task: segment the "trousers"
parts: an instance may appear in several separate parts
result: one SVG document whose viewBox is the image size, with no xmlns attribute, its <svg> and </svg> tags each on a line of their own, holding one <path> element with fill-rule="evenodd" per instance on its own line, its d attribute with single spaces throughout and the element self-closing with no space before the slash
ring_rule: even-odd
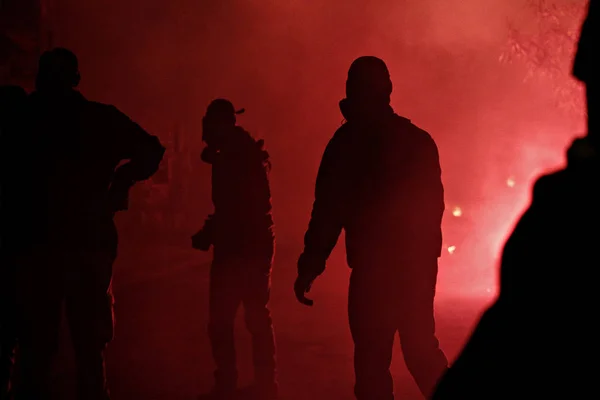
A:
<svg viewBox="0 0 600 400">
<path fill-rule="evenodd" d="M 256 383 L 261 386 L 276 386 L 276 344 L 271 315 L 268 305 L 270 298 L 271 268 L 271 258 L 261 259 L 225 258 L 219 257 L 214 259 L 210 272 L 208 333 L 216 366 L 215 375 L 216 387 L 233 390 L 237 384 L 237 366 L 234 336 L 234 322 L 238 309 L 243 305 L 246 326 L 252 336 L 252 345 L 254 372 Z"/>
<path fill-rule="evenodd" d="M 104 353 L 108 343 L 112 340 L 114 323 L 113 300 L 111 286 L 114 255 L 109 252 L 86 252 L 49 250 L 41 251 L 30 259 L 18 274 L 18 290 L 20 357 L 20 374 L 21 384 L 16 393 L 16 399 L 33 399 L 44 400 L 50 396 L 50 383 L 52 365 L 58 348 L 63 303 L 66 309 L 66 316 L 73 344 L 77 368 L 78 400 L 106 400 L 110 398 L 106 382 Z"/>
<path fill-rule="evenodd" d="M 380 269 L 369 266 L 354 266 L 350 280 L 348 309 L 350 329 L 354 344 L 355 395 L 358 400 L 394 400 L 393 380 L 390 371 L 395 334 L 399 334 L 402 350 L 407 367 L 425 397 L 429 396 L 434 389 L 437 381 L 448 368 L 447 358 L 440 348 L 435 332 L 434 301 L 437 276 L 437 258 L 421 260 L 411 260 L 411 266 L 403 269 L 403 265 L 393 265 Z"/>
<path fill-rule="evenodd" d="M 17 342 L 16 278 L 16 266 L 14 260 L 5 256 L 2 261 L 0 280 L 0 400 L 7 399 L 10 388 Z"/>
</svg>

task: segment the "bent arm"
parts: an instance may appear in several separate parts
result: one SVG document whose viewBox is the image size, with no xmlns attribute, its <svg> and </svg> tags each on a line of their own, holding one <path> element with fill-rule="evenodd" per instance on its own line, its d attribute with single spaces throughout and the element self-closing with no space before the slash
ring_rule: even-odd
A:
<svg viewBox="0 0 600 400">
<path fill-rule="evenodd" d="M 442 232 L 441 228 L 443 216 L 445 210 L 444 191 L 438 148 L 433 139 L 427 133 L 427 136 L 423 136 L 419 143 L 417 152 L 415 152 L 415 161 L 414 168 L 416 180 L 416 190 L 414 194 L 414 199 L 418 208 L 424 211 L 420 217 L 420 223 L 427 235 L 428 251 L 435 252 L 437 257 L 441 256 L 442 242 Z"/>
<path fill-rule="evenodd" d="M 130 160 L 116 169 L 113 180 L 113 184 L 118 187 L 130 187 L 137 182 L 148 179 L 157 171 L 165 153 L 165 149 L 162 145 L 157 137 L 149 134 L 141 127 L 119 111 L 114 109 L 115 126 L 117 126 L 121 136 L 117 138 L 121 146 L 121 156 L 123 160 Z"/>
</svg>

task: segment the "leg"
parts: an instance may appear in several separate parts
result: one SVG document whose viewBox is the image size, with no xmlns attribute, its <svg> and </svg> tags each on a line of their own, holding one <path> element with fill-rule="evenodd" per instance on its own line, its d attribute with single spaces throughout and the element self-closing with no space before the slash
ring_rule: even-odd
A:
<svg viewBox="0 0 600 400">
<path fill-rule="evenodd" d="M 216 365 L 215 382 L 217 391 L 233 391 L 237 385 L 237 366 L 234 335 L 234 324 L 237 311 L 241 303 L 242 296 L 237 271 L 230 272 L 226 265 L 213 263 L 210 274 L 209 301 L 209 315 L 208 332 L 214 360 Z"/>
<path fill-rule="evenodd" d="M 400 312 L 398 329 L 406 365 L 424 396 L 430 396 L 438 380 L 444 373 L 448 366 L 448 360 L 440 348 L 438 339 L 435 334 L 434 301 L 437 276 L 437 260 L 425 262 L 418 268 L 410 269 L 418 272 L 406 279 L 411 281 L 399 292 L 399 303 Z"/>
<path fill-rule="evenodd" d="M 17 315 L 16 308 L 16 281 L 14 264 L 9 260 L 3 260 L 1 280 L 0 283 L 0 380 L 0 400 L 7 400 L 10 389 L 12 373 L 14 366 L 14 355 L 17 335 L 16 328 L 16 319 Z"/>
<path fill-rule="evenodd" d="M 389 307 L 388 297 L 385 290 L 381 290 L 372 276 L 361 274 L 353 270 L 350 281 L 349 302 L 348 301 L 350 329 L 354 341 L 355 395 L 358 400 L 394 400 L 393 381 L 390 371 L 392 356 L 393 343 L 396 331 L 394 315 L 394 309 Z"/>
<path fill-rule="evenodd" d="M 20 381 L 16 391 L 16 399 L 47 399 L 49 395 L 51 368 L 58 348 L 60 329 L 60 323 L 64 293 L 62 269 L 62 263 L 59 258 L 49 256 L 39 257 L 30 258 L 18 272 L 17 288 L 19 354 L 19 369 Z"/>
<path fill-rule="evenodd" d="M 77 366 L 78 398 L 82 400 L 106 400 L 110 398 L 106 380 L 104 357 L 105 350 L 113 335 L 113 301 L 111 288 L 112 268 L 113 257 L 105 254 L 85 254 L 70 260 L 68 279 L 68 289 L 66 301 L 66 312 L 74 348 Z"/>
<path fill-rule="evenodd" d="M 268 304 L 270 297 L 270 284 L 271 280 L 270 273 L 264 273 L 261 268 L 257 271 L 251 270 L 246 279 L 246 285 L 243 301 L 246 325 L 252 336 L 253 358 L 255 375 L 255 379 L 259 390 L 266 392 L 265 395 L 275 398 L 277 394 L 276 359 L 276 347 L 272 320 Z"/>
</svg>

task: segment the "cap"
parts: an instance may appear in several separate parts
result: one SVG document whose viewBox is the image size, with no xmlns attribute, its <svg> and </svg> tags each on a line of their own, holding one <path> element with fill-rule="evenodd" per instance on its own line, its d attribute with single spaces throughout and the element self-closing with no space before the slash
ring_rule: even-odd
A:
<svg viewBox="0 0 600 400">
<path fill-rule="evenodd" d="M 207 108 L 206 112 L 205 117 L 211 119 L 235 119 L 235 115 L 241 114 L 245 112 L 245 109 L 238 109 L 237 111 L 231 101 L 224 99 L 216 99 L 211 102 Z"/>
</svg>

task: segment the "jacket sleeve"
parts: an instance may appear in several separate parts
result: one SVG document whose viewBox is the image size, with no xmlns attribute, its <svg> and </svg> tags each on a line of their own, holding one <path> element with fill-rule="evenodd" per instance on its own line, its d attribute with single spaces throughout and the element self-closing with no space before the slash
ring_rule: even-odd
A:
<svg viewBox="0 0 600 400">
<path fill-rule="evenodd" d="M 117 169 L 113 181 L 117 185 L 131 186 L 136 182 L 148 179 L 157 171 L 164 155 L 165 149 L 162 145 L 157 137 L 149 134 L 142 128 L 114 107 L 111 107 L 111 124 L 117 132 L 116 142 L 118 143 L 119 153 L 122 160 L 129 160 Z"/>
<path fill-rule="evenodd" d="M 326 148 L 320 165 L 316 181 L 315 198 L 308 228 L 304 238 L 304 249 L 303 256 L 308 260 L 314 260 L 310 262 L 306 262 L 299 264 L 299 273 L 309 273 L 317 275 L 323 272 L 325 263 L 336 245 L 343 226 L 343 213 L 342 208 L 345 201 L 346 190 L 345 179 L 342 166 L 343 162 L 340 150 L 339 138 L 334 136 Z"/>
<path fill-rule="evenodd" d="M 214 164 L 219 155 L 219 153 L 215 148 L 210 146 L 206 146 L 203 150 L 201 154 L 201 160 L 206 163 L 210 164 Z"/>
<path fill-rule="evenodd" d="M 423 146 L 422 159 L 421 158 L 422 166 L 421 170 L 427 175 L 421 181 L 428 185 L 427 196 L 428 209 L 431 210 L 431 225 L 437 229 L 441 229 L 442 218 L 445 210 L 444 193 L 444 189 L 442 181 L 442 173 L 440 163 L 438 147 L 432 138 L 428 136 L 428 139 Z"/>
<path fill-rule="evenodd" d="M 435 252 L 437 257 L 441 256 L 442 242 L 442 230 L 441 228 L 443 216 L 445 210 L 444 191 L 438 148 L 435 142 L 428 133 L 421 131 L 414 145 L 414 161 L 412 164 L 412 170 L 406 172 L 413 176 L 414 190 L 411 195 L 417 208 L 422 211 L 419 215 L 419 223 L 427 238 L 427 252 Z"/>
</svg>

